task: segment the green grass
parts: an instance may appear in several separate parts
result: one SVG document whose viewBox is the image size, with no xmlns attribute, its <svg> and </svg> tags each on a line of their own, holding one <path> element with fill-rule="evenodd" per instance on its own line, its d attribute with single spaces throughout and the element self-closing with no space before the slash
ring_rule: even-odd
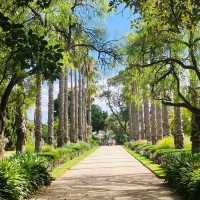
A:
<svg viewBox="0 0 200 200">
<path fill-rule="evenodd" d="M 146 157 L 139 154 L 133 151 L 126 147 L 124 147 L 128 153 L 138 160 L 140 162 L 152 172 L 158 177 L 160 178 L 164 178 L 166 175 L 165 171 L 160 165 L 156 164 L 151 160 L 147 158 Z"/>
<path fill-rule="evenodd" d="M 69 161 L 67 161 L 63 164 L 59 166 L 58 167 L 53 169 L 51 173 L 52 177 L 56 179 L 57 178 L 58 178 L 63 175 L 66 171 L 70 169 L 77 164 L 82 160 L 86 158 L 89 155 L 95 151 L 98 147 L 95 147 L 87 151 L 78 157 L 75 158 Z"/>
</svg>

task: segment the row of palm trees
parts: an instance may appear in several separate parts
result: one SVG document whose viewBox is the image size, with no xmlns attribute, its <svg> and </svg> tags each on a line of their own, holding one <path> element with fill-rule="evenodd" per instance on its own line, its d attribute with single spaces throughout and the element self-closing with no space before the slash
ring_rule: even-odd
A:
<svg viewBox="0 0 200 200">
<path fill-rule="evenodd" d="M 129 134 L 130 140 L 140 140 L 138 139 L 146 140 L 154 145 L 159 140 L 168 135 L 172 134 L 174 137 L 174 141 L 175 147 L 180 149 L 184 147 L 183 129 L 181 111 L 180 107 L 176 107 L 172 110 L 166 105 L 162 104 L 158 101 L 156 101 L 144 94 L 140 101 L 138 101 L 134 98 L 131 99 L 128 104 L 129 118 Z M 132 84 L 131 90 L 132 96 L 137 96 L 138 94 L 135 84 Z M 172 114 L 170 111 L 173 111 L 173 128 L 174 129 L 170 128 L 170 122 L 169 115 Z"/>
<path fill-rule="evenodd" d="M 58 112 L 58 129 L 56 130 L 54 126 L 55 119 L 54 118 L 54 82 L 49 80 L 48 83 L 48 144 L 58 146 L 56 147 L 61 147 L 65 144 L 70 142 L 75 143 L 81 141 L 88 141 L 91 131 L 91 110 L 92 96 L 90 90 L 90 88 L 93 83 L 93 64 L 89 63 L 77 68 L 64 68 L 59 77 Z M 41 103 L 42 95 L 42 76 L 37 76 L 36 86 L 37 90 L 36 100 L 35 105 L 35 116 L 34 120 L 35 126 L 35 151 L 40 153 L 42 146 L 42 107 Z"/>
</svg>

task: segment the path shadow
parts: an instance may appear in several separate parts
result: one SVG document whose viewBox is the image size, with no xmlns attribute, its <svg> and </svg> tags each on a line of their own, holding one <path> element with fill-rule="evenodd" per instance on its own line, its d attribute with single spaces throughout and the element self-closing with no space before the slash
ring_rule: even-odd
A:
<svg viewBox="0 0 200 200">
<path fill-rule="evenodd" d="M 78 177 L 74 178 L 66 175 L 59 180 L 55 181 L 52 186 L 42 191 L 41 192 L 38 198 L 34 198 L 34 200 L 180 200 L 180 198 L 172 191 L 160 180 L 150 174 L 141 173 L 133 175 L 133 174 L 105 176 L 86 176 Z"/>
</svg>

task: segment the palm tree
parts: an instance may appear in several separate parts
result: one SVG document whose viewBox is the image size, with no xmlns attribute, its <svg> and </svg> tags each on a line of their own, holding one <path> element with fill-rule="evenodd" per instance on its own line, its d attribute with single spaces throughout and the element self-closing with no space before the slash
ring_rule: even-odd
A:
<svg viewBox="0 0 200 200">
<path fill-rule="evenodd" d="M 134 140 L 138 140 L 140 138 L 139 131 L 139 111 L 138 106 L 135 101 L 136 100 L 132 100 L 131 108 L 132 114 L 133 128 Z M 133 81 L 132 86 L 132 95 L 136 95 L 137 93 L 136 83 L 137 82 Z"/>
<path fill-rule="evenodd" d="M 80 70 L 79 75 L 79 140 L 82 141 L 83 139 L 83 117 L 82 119 L 83 115 L 83 94 L 82 79 L 82 75 Z"/>
<path fill-rule="evenodd" d="M 42 79 L 41 75 L 38 75 L 36 78 L 36 90 L 37 92 L 36 97 L 35 108 L 36 106 L 35 111 L 35 116 L 34 120 L 35 126 L 34 133 L 35 131 L 35 152 L 40 152 L 42 148 L 41 144 L 42 136 L 42 115 L 41 106 L 42 90 Z"/>
<path fill-rule="evenodd" d="M 59 122 L 58 122 L 59 124 L 59 128 L 57 136 L 57 145 L 58 147 L 62 147 L 64 144 L 64 73 L 62 72 L 60 73 L 59 82 Z"/>
<path fill-rule="evenodd" d="M 86 116 L 87 118 L 86 113 L 87 113 L 87 109 L 86 105 L 87 107 L 86 97 L 87 99 L 86 95 L 86 91 L 87 93 L 86 86 L 85 77 L 83 74 L 82 81 L 82 100 L 83 98 L 82 103 L 83 101 L 82 106 L 83 110 L 82 114 L 82 118 L 83 122 L 82 120 L 83 132 L 83 137 L 85 142 L 87 139 L 87 120 Z"/>
<path fill-rule="evenodd" d="M 143 101 L 144 101 L 144 120 L 145 134 L 145 138 L 148 139 L 146 140 L 150 142 L 151 141 L 151 137 L 150 122 L 150 117 L 149 104 L 149 100 L 145 97 Z"/>
<path fill-rule="evenodd" d="M 174 137 L 174 142 L 175 146 L 177 149 L 181 149 L 184 148 L 184 139 L 182 126 L 182 122 L 181 111 L 180 107 L 174 107 L 174 129 L 173 133 Z"/>
<path fill-rule="evenodd" d="M 53 123 L 54 125 L 54 100 L 53 93 L 54 89 L 53 87 L 53 83 L 52 81 L 48 81 L 49 98 L 48 103 L 48 144 L 51 145 L 53 144 L 54 128 Z"/>
<path fill-rule="evenodd" d="M 144 110 L 143 103 L 140 107 L 139 111 L 139 115 L 140 129 L 140 135 L 141 139 L 143 139 L 144 141 L 145 137 L 145 133 L 144 122 Z"/>
<path fill-rule="evenodd" d="M 77 142 L 78 138 L 78 131 L 79 133 L 78 124 L 78 98 L 77 83 L 77 71 L 75 68 L 74 77 L 74 83 L 75 81 L 74 85 L 74 89 L 75 95 L 74 93 L 75 97 L 75 132 L 74 130 L 75 138 L 75 142 Z"/>
<path fill-rule="evenodd" d="M 162 115 L 161 108 L 159 103 L 157 103 L 156 106 L 156 124 L 157 132 L 156 130 L 157 134 L 157 140 L 159 140 L 163 138 L 163 134 L 162 123 Z"/>
<path fill-rule="evenodd" d="M 74 134 L 75 130 L 75 98 L 73 84 L 73 70 L 71 70 L 71 123 L 70 138 L 70 142 L 71 140 L 74 144 L 75 140 L 75 132 Z"/>
<path fill-rule="evenodd" d="M 129 140 L 133 140 L 133 126 L 132 111 L 132 106 L 130 102 L 128 104 L 129 120 Z"/>
<path fill-rule="evenodd" d="M 68 122 L 69 121 L 68 117 L 69 119 L 68 114 L 68 95 L 69 97 L 68 90 L 68 70 L 66 69 L 65 81 L 64 85 L 65 83 L 64 92 L 64 142 L 66 143 L 68 142 L 70 138 L 69 137 L 69 129 Z"/>
<path fill-rule="evenodd" d="M 151 117 L 150 115 L 151 132 L 151 136 L 152 144 L 156 144 L 157 140 L 156 124 L 156 110 L 154 101 L 152 99 L 151 103 L 151 107 L 150 111 Z"/>
<path fill-rule="evenodd" d="M 169 116 L 168 107 L 166 105 L 162 104 L 162 119 L 163 125 L 162 123 L 163 131 L 163 137 L 170 135 L 170 131 L 169 120 Z"/>
</svg>

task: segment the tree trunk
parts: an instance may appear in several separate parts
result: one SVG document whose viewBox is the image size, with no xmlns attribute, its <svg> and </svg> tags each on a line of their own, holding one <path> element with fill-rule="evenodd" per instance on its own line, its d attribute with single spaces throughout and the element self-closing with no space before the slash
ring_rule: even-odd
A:
<svg viewBox="0 0 200 200">
<path fill-rule="evenodd" d="M 0 107 L 0 158 L 3 157 L 4 152 L 4 148 L 7 142 L 7 141 L 4 137 L 4 120 L 6 112 L 6 110 L 10 94 L 12 90 L 19 80 L 15 77 L 12 77 L 9 82 L 1 98 Z"/>
<path fill-rule="evenodd" d="M 64 93 L 65 91 L 64 98 L 64 141 L 65 143 L 69 142 L 69 128 L 68 121 L 69 121 L 68 117 L 69 119 L 68 114 L 68 94 L 69 96 L 68 91 L 68 70 L 66 70 L 65 82 L 65 86 Z"/>
<path fill-rule="evenodd" d="M 151 126 L 151 136 L 152 144 L 156 144 L 157 140 L 156 124 L 156 113 L 155 104 L 152 100 L 151 105 L 151 109 L 150 113 L 151 113 L 150 119 L 151 123 L 150 122 Z"/>
<path fill-rule="evenodd" d="M 149 143 L 150 141 L 151 143 L 151 137 L 150 122 L 150 115 L 149 106 L 149 102 L 147 98 L 145 98 L 144 101 L 144 119 L 145 133 L 145 137 Z"/>
<path fill-rule="evenodd" d="M 58 147 L 62 147 L 64 144 L 64 76 L 63 72 L 60 73 L 59 84 L 59 127 L 57 139 L 57 145 Z"/>
<path fill-rule="evenodd" d="M 169 116 L 168 107 L 166 105 L 162 104 L 162 117 L 163 125 L 162 123 L 163 131 L 163 137 L 170 135 L 170 131 L 169 120 Z"/>
<path fill-rule="evenodd" d="M 16 119 L 15 117 L 16 123 L 15 121 L 16 125 L 17 138 L 16 145 L 16 152 L 19 153 L 23 153 L 24 151 L 25 139 L 26 129 L 25 120 L 22 107 L 23 107 L 23 105 L 19 106 L 19 104 L 16 108 Z"/>
<path fill-rule="evenodd" d="M 133 136 L 134 140 L 139 140 L 140 136 L 139 135 L 139 120 L 138 109 L 137 105 L 133 102 L 132 101 L 132 105 L 131 109 L 132 113 L 133 132 Z"/>
<path fill-rule="evenodd" d="M 36 78 L 36 86 L 37 92 L 36 97 L 36 101 L 35 118 L 35 132 L 34 130 L 35 134 L 35 152 L 39 153 L 40 151 L 41 153 L 42 145 L 42 114 L 41 106 L 42 90 L 42 79 L 41 75 L 38 75 Z"/>
<path fill-rule="evenodd" d="M 72 139 L 70 139 L 74 144 L 75 142 L 75 98 L 73 84 L 73 70 L 71 70 L 71 127 L 70 138 Z"/>
<path fill-rule="evenodd" d="M 144 125 L 144 108 L 142 104 L 139 110 L 139 115 L 140 129 L 140 136 L 143 141 L 145 138 L 145 132 L 144 128 L 145 130 Z"/>
<path fill-rule="evenodd" d="M 83 94 L 82 79 L 82 75 L 80 71 L 79 76 L 79 140 L 82 141 L 83 141 L 83 117 L 82 119 L 83 115 Z"/>
<path fill-rule="evenodd" d="M 162 121 L 162 115 L 161 108 L 159 103 L 157 103 L 156 106 L 156 122 L 157 126 L 156 129 L 157 127 L 156 133 L 157 131 L 157 140 L 161 140 L 163 137 Z"/>
<path fill-rule="evenodd" d="M 53 82 L 51 81 L 48 82 L 49 92 L 48 108 L 48 144 L 51 145 L 53 144 L 54 128 L 54 102 L 53 91 L 54 93 Z"/>
<path fill-rule="evenodd" d="M 75 87 L 74 85 L 75 97 L 75 142 L 78 142 L 78 131 L 79 133 L 78 124 L 78 98 L 77 83 L 77 70 L 75 70 L 74 75 Z"/>
<path fill-rule="evenodd" d="M 137 107 L 136 103 L 134 99 L 132 102 L 132 109 L 131 107 L 132 114 L 133 126 L 133 130 L 134 140 L 138 140 L 140 139 L 139 130 L 139 114 L 138 105 Z M 137 93 L 137 87 L 135 81 L 132 84 L 132 95 L 136 95 Z"/>
<path fill-rule="evenodd" d="M 200 115 L 194 114 L 193 112 L 191 122 L 191 129 L 192 127 L 191 133 L 192 149 L 192 153 L 200 153 Z"/>
<path fill-rule="evenodd" d="M 184 139 L 182 127 L 182 123 L 181 112 L 180 107 L 174 107 L 174 140 L 175 148 L 179 149 L 183 149 L 184 147 Z"/>
<path fill-rule="evenodd" d="M 129 140 L 133 140 L 134 139 L 133 136 L 133 125 L 132 112 L 132 106 L 130 102 L 128 105 L 128 110 L 129 108 L 128 112 L 129 110 Z"/>
<path fill-rule="evenodd" d="M 83 75 L 82 82 L 82 89 L 83 87 L 82 91 L 83 89 L 82 95 L 83 95 L 82 99 L 83 97 L 83 103 L 82 105 L 83 109 L 82 116 L 83 122 L 82 120 L 83 128 L 83 133 L 84 141 L 88 140 L 87 139 L 87 132 L 86 134 L 87 130 L 86 131 L 87 127 L 87 121 L 86 117 L 87 119 L 86 112 L 86 87 L 85 82 L 85 78 Z"/>
</svg>

